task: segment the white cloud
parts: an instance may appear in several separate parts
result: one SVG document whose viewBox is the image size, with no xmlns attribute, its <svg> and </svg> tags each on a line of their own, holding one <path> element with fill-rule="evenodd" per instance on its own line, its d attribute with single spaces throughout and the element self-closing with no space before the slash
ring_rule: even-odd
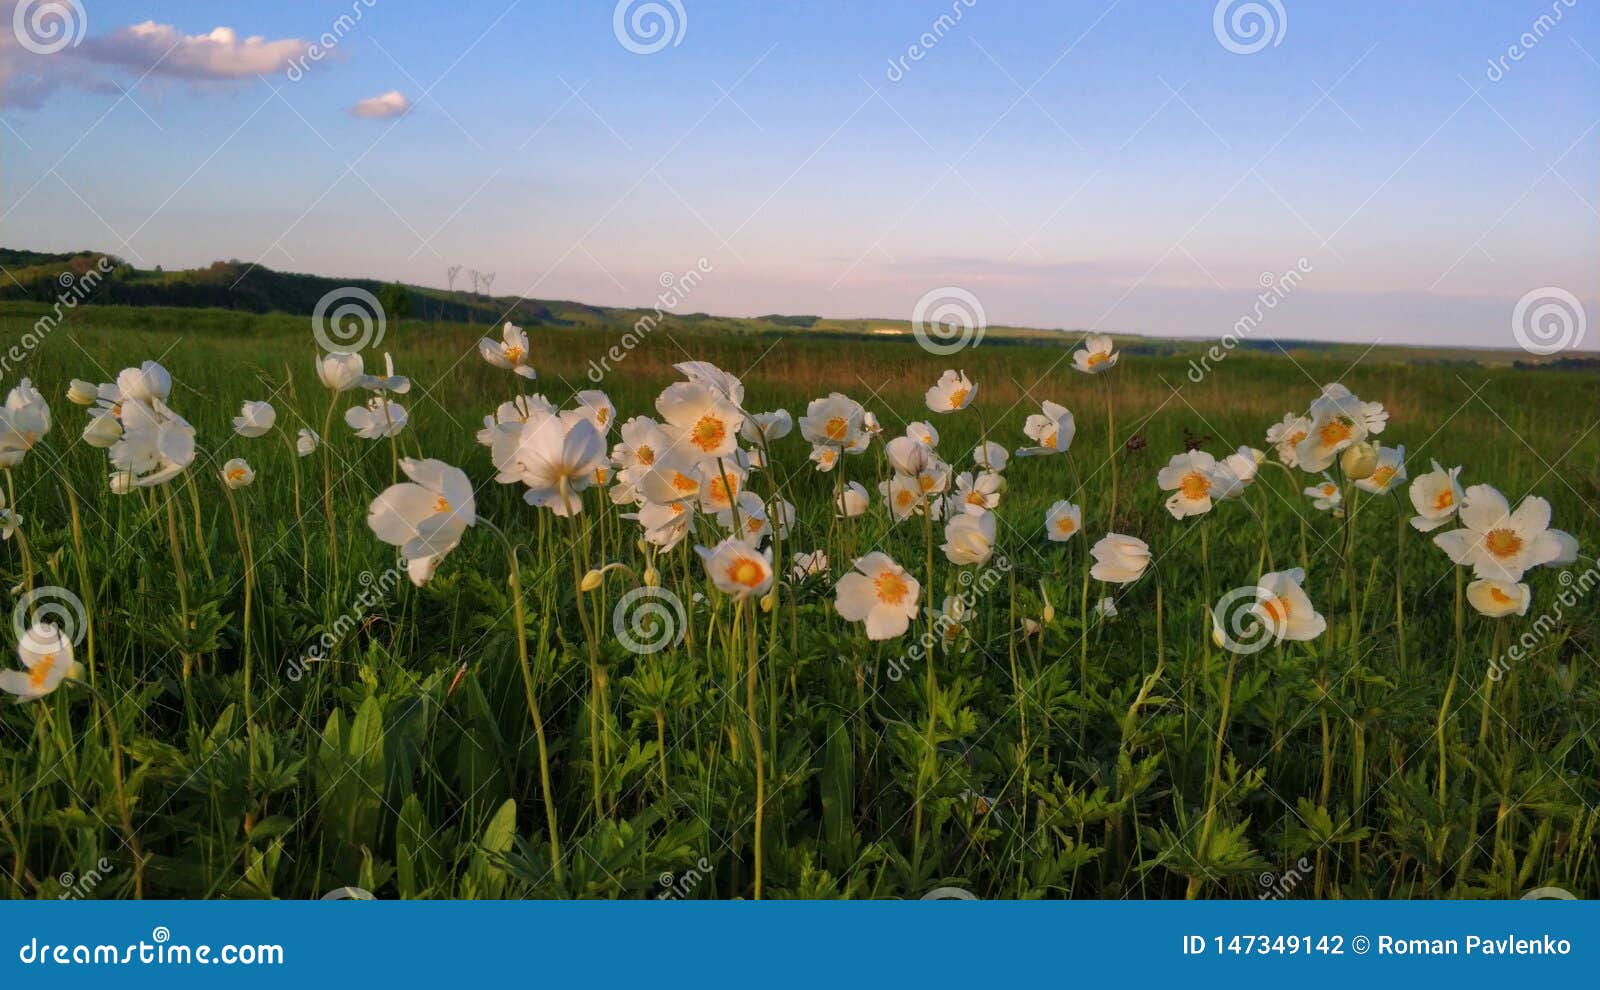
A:
<svg viewBox="0 0 1600 990">
<path fill-rule="evenodd" d="M 377 120 L 388 119 L 403 115 L 411 109 L 411 100 L 398 90 L 392 90 L 382 95 L 360 100 L 348 111 L 357 118 Z"/>
<path fill-rule="evenodd" d="M 98 62 L 123 66 L 137 71 L 193 79 L 236 79 L 282 71 L 307 48 L 307 42 L 297 39 L 269 40 L 258 34 L 241 39 L 234 29 L 220 25 L 204 35 L 184 35 L 175 26 L 147 21 L 118 29 L 107 35 L 86 40 L 80 50 L 84 56 Z"/>
</svg>

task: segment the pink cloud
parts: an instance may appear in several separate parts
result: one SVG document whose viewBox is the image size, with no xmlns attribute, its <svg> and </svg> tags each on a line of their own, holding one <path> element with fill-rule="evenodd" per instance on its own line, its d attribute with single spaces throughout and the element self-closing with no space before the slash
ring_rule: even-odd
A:
<svg viewBox="0 0 1600 990">
<path fill-rule="evenodd" d="M 411 100 L 398 90 L 393 90 L 384 94 L 358 101 L 349 111 L 353 116 L 363 119 L 381 120 L 394 118 L 403 115 L 411 109 Z"/>
</svg>

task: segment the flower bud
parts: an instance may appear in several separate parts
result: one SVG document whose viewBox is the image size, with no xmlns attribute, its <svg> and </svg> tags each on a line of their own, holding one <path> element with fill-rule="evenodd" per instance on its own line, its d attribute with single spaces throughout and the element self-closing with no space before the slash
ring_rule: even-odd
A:
<svg viewBox="0 0 1600 990">
<path fill-rule="evenodd" d="M 774 606 L 776 599 L 776 591 L 772 591 L 760 599 L 760 607 L 763 612 L 770 612 Z"/>
<path fill-rule="evenodd" d="M 591 592 L 599 588 L 603 580 L 603 572 L 598 569 L 591 569 L 584 575 L 580 584 L 580 591 L 584 593 Z"/>
<path fill-rule="evenodd" d="M 646 587 L 658 587 L 660 584 L 660 575 L 657 569 L 653 566 L 648 566 L 643 573 L 643 581 Z"/>
<path fill-rule="evenodd" d="M 1341 457 L 1340 464 L 1344 475 L 1351 480 L 1362 480 L 1371 476 L 1377 468 L 1377 451 L 1372 445 L 1364 441 L 1359 441 L 1346 448 Z"/>
</svg>

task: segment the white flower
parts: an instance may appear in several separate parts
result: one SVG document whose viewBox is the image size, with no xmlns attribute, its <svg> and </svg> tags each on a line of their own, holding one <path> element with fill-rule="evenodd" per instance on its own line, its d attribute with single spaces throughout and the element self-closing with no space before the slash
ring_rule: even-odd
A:
<svg viewBox="0 0 1600 990">
<path fill-rule="evenodd" d="M 1045 517 L 1045 526 L 1047 538 L 1054 542 L 1064 542 L 1076 534 L 1081 528 L 1081 508 L 1066 500 L 1061 500 L 1054 503 L 1047 511 Z"/>
<path fill-rule="evenodd" d="M 890 639 L 904 634 L 918 610 L 918 598 L 921 588 L 918 581 L 883 552 L 872 552 L 854 561 L 854 570 L 844 575 L 836 585 L 835 607 L 843 618 L 851 622 L 864 622 L 868 639 L 876 641 Z"/>
<path fill-rule="evenodd" d="M 314 452 L 320 444 L 321 438 L 316 432 L 308 428 L 301 428 L 298 432 L 296 447 L 298 456 L 303 457 L 307 456 Z"/>
<path fill-rule="evenodd" d="M 793 426 L 792 418 L 786 410 L 779 409 L 771 412 L 759 413 L 748 415 L 741 428 L 740 435 L 751 444 L 764 445 L 789 435 Z"/>
<path fill-rule="evenodd" d="M 343 392 L 360 386 L 364 376 L 364 363 L 360 353 L 332 353 L 318 356 L 316 365 L 318 376 L 325 387 L 335 392 Z M 118 377 L 121 385 L 122 376 Z"/>
<path fill-rule="evenodd" d="M 399 394 L 407 394 L 412 386 L 409 378 L 395 374 L 393 361 L 390 353 L 384 352 L 385 372 L 382 376 L 363 374 L 359 381 L 359 385 L 372 391 Z"/>
<path fill-rule="evenodd" d="M 1161 490 L 1175 492 L 1166 501 L 1166 507 L 1175 519 L 1205 514 L 1212 508 L 1214 499 L 1230 497 L 1242 490 L 1243 484 L 1229 468 L 1204 451 L 1194 450 L 1175 455 L 1158 474 L 1157 481 Z"/>
<path fill-rule="evenodd" d="M 668 386 L 657 399 L 656 407 L 665 422 L 664 427 L 673 438 L 677 448 L 698 459 L 710 459 L 729 456 L 735 449 L 744 417 L 737 407 L 711 387 L 693 382 L 677 382 Z"/>
<path fill-rule="evenodd" d="M 152 487 L 170 480 L 182 472 L 193 461 L 195 454 L 194 428 L 159 400 L 149 403 L 131 400 L 121 404 L 122 433 L 109 449 L 108 454 L 111 465 L 126 478 L 126 484 L 135 487 Z"/>
<path fill-rule="evenodd" d="M 814 445 L 808 459 L 815 463 L 817 471 L 824 473 L 830 472 L 837 465 L 840 454 L 840 448 L 823 444 Z"/>
<path fill-rule="evenodd" d="M 83 440 L 94 448 L 109 449 L 122 437 L 123 428 L 119 417 L 110 413 L 96 416 L 92 415 L 82 433 Z"/>
<path fill-rule="evenodd" d="M 1338 509 L 1342 504 L 1342 492 L 1340 488 L 1333 480 L 1325 471 L 1321 483 L 1304 488 L 1302 493 L 1314 499 L 1313 504 L 1316 509 L 1324 511 Z"/>
<path fill-rule="evenodd" d="M 168 397 L 172 384 L 170 374 L 157 362 L 146 360 L 138 368 L 126 368 L 117 375 L 116 384 L 119 394 L 124 398 L 147 403 L 164 402 Z"/>
<path fill-rule="evenodd" d="M 865 487 L 858 482 L 851 481 L 845 485 L 836 502 L 836 507 L 838 514 L 844 517 L 856 517 L 862 515 L 870 505 L 870 496 Z"/>
<path fill-rule="evenodd" d="M 1150 563 L 1150 549 L 1145 542 L 1137 538 L 1121 534 L 1111 533 L 1099 540 L 1091 549 L 1090 553 L 1095 562 L 1091 570 L 1091 578 L 1108 583 L 1127 584 L 1137 580 Z"/>
<path fill-rule="evenodd" d="M 1526 615 L 1531 602 L 1530 588 L 1525 584 L 1483 579 L 1469 582 L 1466 589 L 1466 598 L 1480 614 L 1492 618 L 1500 618 L 1511 614 Z"/>
<path fill-rule="evenodd" d="M 276 411 L 267 401 L 245 401 L 242 406 L 240 415 L 234 417 L 232 421 L 235 432 L 246 438 L 258 438 L 270 431 L 276 420 Z"/>
<path fill-rule="evenodd" d="M 949 413 L 967 408 L 976 397 L 978 388 L 966 375 L 964 371 L 945 370 L 935 385 L 929 388 L 925 395 L 925 403 L 930 410 L 937 413 Z"/>
<path fill-rule="evenodd" d="M 828 574 L 829 559 L 826 553 L 820 549 L 812 552 L 799 552 L 794 555 L 793 561 L 792 576 L 795 581 L 801 581 L 811 576 Z"/>
<path fill-rule="evenodd" d="M 1296 446 L 1295 455 L 1301 469 L 1311 473 L 1327 470 L 1342 451 L 1354 443 L 1364 440 L 1369 434 L 1367 405 L 1340 385 L 1325 386 L 1324 394 L 1313 403 L 1310 410 L 1310 426 L 1307 436 Z"/>
<path fill-rule="evenodd" d="M 1489 485 L 1474 485 L 1467 489 L 1459 514 L 1463 528 L 1436 535 L 1433 541 L 1458 565 L 1472 565 L 1478 578 L 1510 583 L 1519 582 L 1527 569 L 1551 562 L 1563 554 L 1562 542 L 1549 531 L 1550 507 L 1548 501 L 1535 496 L 1526 497 L 1513 513 L 1502 494 Z"/>
<path fill-rule="evenodd" d="M 915 421 L 907 425 L 904 435 L 921 443 L 931 449 L 937 448 L 940 439 L 940 435 L 935 427 L 929 422 Z"/>
<path fill-rule="evenodd" d="M 998 507 L 1004 483 L 1000 475 L 992 472 L 984 472 L 975 476 L 969 472 L 964 472 L 955 478 L 955 489 L 952 497 L 952 511 L 970 514 L 985 514 Z"/>
<path fill-rule="evenodd" d="M 711 548 L 696 545 L 695 550 L 704 562 L 708 575 L 719 590 L 738 599 L 764 595 L 771 587 L 773 578 L 770 551 L 761 550 L 744 540 L 737 538 L 727 538 Z"/>
<path fill-rule="evenodd" d="M 440 560 L 457 546 L 465 529 L 475 523 L 475 499 L 470 481 L 462 471 L 436 459 L 419 460 L 404 457 L 398 463 L 411 482 L 393 485 L 378 495 L 371 504 L 367 522 L 379 539 L 400 549 L 407 562 L 408 574 L 413 583 L 420 586 L 431 577 Z"/>
<path fill-rule="evenodd" d="M 363 406 L 353 407 L 345 412 L 344 420 L 362 438 L 372 440 L 396 436 L 405 428 L 409 416 L 402 406 L 382 396 L 374 396 Z"/>
<path fill-rule="evenodd" d="M 1093 609 L 1093 613 L 1103 619 L 1108 619 L 1113 618 L 1119 614 L 1114 598 L 1109 597 L 1102 597 Z"/>
<path fill-rule="evenodd" d="M 1408 494 L 1418 514 L 1411 521 L 1412 526 L 1421 532 L 1430 532 L 1442 526 L 1455 515 L 1464 499 L 1464 492 L 1457 479 L 1462 469 L 1459 465 L 1446 471 L 1437 460 L 1432 460 L 1432 471 L 1417 477 L 1411 484 Z"/>
<path fill-rule="evenodd" d="M 1376 443 L 1377 457 L 1377 465 L 1371 475 L 1355 482 L 1355 486 L 1364 491 L 1376 494 L 1386 494 L 1398 483 L 1406 480 L 1407 476 L 1404 462 L 1405 450 L 1403 445 L 1396 447 L 1387 447 Z"/>
<path fill-rule="evenodd" d="M 525 332 L 508 321 L 503 326 L 502 339 L 497 341 L 488 337 L 481 338 L 479 344 L 480 355 L 492 365 L 513 371 L 520 376 L 529 379 L 536 379 L 536 373 L 529 363 L 529 341 Z"/>
<path fill-rule="evenodd" d="M 1004 470 L 1008 462 L 1009 456 L 1004 446 L 992 441 L 987 441 L 978 445 L 973 452 L 974 461 L 977 467 L 998 473 Z"/>
<path fill-rule="evenodd" d="M 1024 434 L 1035 442 L 1035 446 L 1022 448 L 1017 451 L 1019 458 L 1060 453 L 1069 449 L 1075 434 L 1075 421 L 1071 413 L 1065 407 L 1047 400 L 1042 403 L 1041 412 L 1028 416 L 1024 428 Z"/>
<path fill-rule="evenodd" d="M 689 361 L 675 364 L 673 368 L 690 381 L 710 388 L 733 405 L 742 408 L 744 399 L 744 387 L 738 378 L 724 371 L 715 365 L 704 361 Z"/>
<path fill-rule="evenodd" d="M 803 437 L 813 444 L 849 449 L 855 446 L 865 437 L 863 423 L 865 412 L 860 404 L 840 393 L 835 392 L 824 398 L 815 399 L 808 403 L 806 414 L 798 422 Z"/>
<path fill-rule="evenodd" d="M 67 394 L 69 401 L 75 404 L 83 406 L 90 406 L 94 404 L 98 396 L 100 387 L 91 382 L 74 378 L 70 382 Z"/>
<path fill-rule="evenodd" d="M 521 482 L 529 489 L 523 496 L 529 504 L 549 509 L 559 518 L 582 512 L 581 493 L 595 483 L 598 469 L 608 466 L 602 436 L 591 421 L 581 417 L 567 418 L 536 413 L 515 432 L 497 439 L 491 455 L 498 470 L 497 480 L 503 483 Z"/>
<path fill-rule="evenodd" d="M 585 390 L 577 393 L 574 398 L 576 405 L 568 414 L 581 416 L 591 421 L 603 437 L 607 436 L 615 418 L 615 407 L 607 395 L 601 390 Z"/>
<path fill-rule="evenodd" d="M 915 478 L 896 473 L 890 480 L 879 484 L 879 490 L 889 507 L 893 521 L 899 522 L 919 514 L 923 511 L 926 500 Z"/>
<path fill-rule="evenodd" d="M 946 595 L 940 610 L 924 609 L 946 648 L 952 647 L 968 636 L 969 626 L 976 617 L 976 611 L 961 595 Z"/>
<path fill-rule="evenodd" d="M 621 441 L 614 445 L 611 452 L 612 463 L 617 469 L 621 478 L 631 485 L 638 485 L 637 479 L 671 449 L 672 442 L 666 433 L 656 421 L 646 416 L 636 416 L 623 423 L 620 432 Z"/>
<path fill-rule="evenodd" d="M 0 671 L 0 690 L 16 696 L 19 701 L 28 701 L 43 697 L 54 691 L 66 678 L 79 676 L 80 669 L 73 657 L 73 644 L 60 629 L 48 623 L 38 622 L 20 637 L 18 645 L 19 658 L 24 669 Z"/>
<path fill-rule="evenodd" d="M 954 517 L 947 523 L 945 531 L 945 542 L 942 546 L 948 560 L 958 566 L 985 565 L 993 554 L 996 529 L 996 522 L 994 514 L 973 515 L 964 513 Z"/>
<path fill-rule="evenodd" d="M 222 481 L 231 489 L 242 489 L 252 484 L 256 476 L 255 472 L 243 458 L 232 458 L 223 465 L 221 472 Z"/>
<path fill-rule="evenodd" d="M 1297 446 L 1309 435 L 1312 424 L 1309 417 L 1289 413 L 1284 416 L 1283 421 L 1269 428 L 1266 437 L 1267 442 L 1274 447 L 1280 461 L 1287 467 L 1293 468 L 1298 466 Z"/>
<path fill-rule="evenodd" d="M 4 407 L 0 407 L 0 467 L 14 467 L 23 457 L 51 428 L 51 415 L 44 397 L 26 377 L 7 396 Z"/>
<path fill-rule="evenodd" d="M 541 394 L 518 396 L 499 405 L 493 413 L 483 418 L 484 428 L 476 434 L 477 442 L 487 447 L 493 447 L 496 432 L 506 427 L 506 432 L 515 435 L 519 430 L 521 424 L 525 423 L 535 414 L 554 416 L 560 415 L 558 408 Z"/>
<path fill-rule="evenodd" d="M 1074 368 L 1081 372 L 1093 374 L 1103 373 L 1116 365 L 1119 355 L 1115 352 L 1112 338 L 1104 334 L 1089 334 L 1085 340 L 1084 347 L 1073 353 Z"/>
<path fill-rule="evenodd" d="M 1326 620 L 1315 609 L 1301 586 L 1305 577 L 1304 569 L 1296 568 L 1281 572 L 1274 572 L 1263 575 L 1257 583 L 1255 602 L 1250 611 L 1264 622 L 1276 640 L 1310 641 L 1326 630 Z"/>
<path fill-rule="evenodd" d="M 1242 493 L 1245 487 L 1255 479 L 1260 465 L 1265 459 L 1264 451 L 1247 446 L 1240 446 L 1235 452 L 1222 459 L 1221 464 L 1230 471 L 1241 484 L 1235 494 Z"/>
</svg>

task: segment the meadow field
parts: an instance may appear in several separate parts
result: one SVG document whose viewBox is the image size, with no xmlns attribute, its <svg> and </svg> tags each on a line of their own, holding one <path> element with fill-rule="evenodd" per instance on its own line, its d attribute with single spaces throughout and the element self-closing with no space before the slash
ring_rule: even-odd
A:
<svg viewBox="0 0 1600 990">
<path fill-rule="evenodd" d="M 1595 548 L 1600 542 L 1600 377 L 1591 371 L 1416 362 L 1415 350 L 1231 351 L 1197 371 L 1193 353 L 1145 356 L 1130 337 L 1101 374 L 1074 368 L 1082 335 L 984 343 L 938 356 L 907 340 L 775 332 L 707 333 L 675 320 L 624 341 L 626 326 L 528 327 L 530 380 L 479 355 L 488 326 L 390 319 L 381 343 L 359 352 L 372 379 L 332 391 L 308 317 L 89 305 L 41 335 L 42 304 L 0 303 L 1 392 L 30 381 L 49 408 L 45 433 L 26 389 L 7 405 L 10 450 L 0 564 L 13 621 L 5 685 L 40 696 L 0 707 L 0 892 L 11 898 L 523 898 L 1517 898 L 1545 888 L 1600 897 L 1600 706 Z M 591 429 L 611 455 L 635 416 L 670 420 L 683 401 L 719 410 L 731 434 L 759 414 L 787 410 L 698 461 L 706 491 L 672 510 L 692 519 L 671 549 L 648 543 L 629 491 L 611 495 L 638 451 L 596 470 Z M 1335 455 L 1326 473 L 1285 465 L 1267 430 L 1310 409 L 1335 382 L 1383 413 L 1357 412 L 1388 474 Z M 87 425 L 149 408 L 192 424 L 192 460 L 167 433 L 151 443 L 149 485 L 120 483 Z M 1452 530 L 1553 546 L 1545 525 L 1576 540 L 1495 580 L 1434 543 Z M 1461 484 L 1422 532 L 1411 486 L 1437 462 Z M 379 538 L 399 520 L 425 532 L 426 563 Z M 235 429 L 243 402 L 270 403 L 276 420 L 257 438 Z M 1218 497 L 1181 519 L 1170 508 L 1199 476 Z M 569 416 L 502 412 L 500 404 L 536 393 Z M 850 419 L 829 459 L 802 435 Z M 479 443 L 478 432 L 538 454 L 533 465 Z M 859 515 L 834 511 L 845 482 L 868 496 Z M 91 391 L 150 360 L 168 372 L 124 375 L 124 395 Z M 1502 492 L 1516 523 L 1481 518 L 1494 500 L 1477 485 Z M 1008 461 L 987 480 L 974 457 L 996 443 Z M 754 496 L 716 512 L 716 478 Z M 863 592 L 903 611 L 864 622 Z M 918 496 L 901 519 L 878 485 Z M 558 431 L 554 448 L 524 432 L 524 418 Z M 565 458 L 592 471 L 549 489 Z M 926 395 L 949 368 L 966 375 L 934 398 Z M 345 422 L 350 408 L 368 415 L 368 440 Z M 418 498 L 444 520 L 408 516 Z"/>
</svg>

